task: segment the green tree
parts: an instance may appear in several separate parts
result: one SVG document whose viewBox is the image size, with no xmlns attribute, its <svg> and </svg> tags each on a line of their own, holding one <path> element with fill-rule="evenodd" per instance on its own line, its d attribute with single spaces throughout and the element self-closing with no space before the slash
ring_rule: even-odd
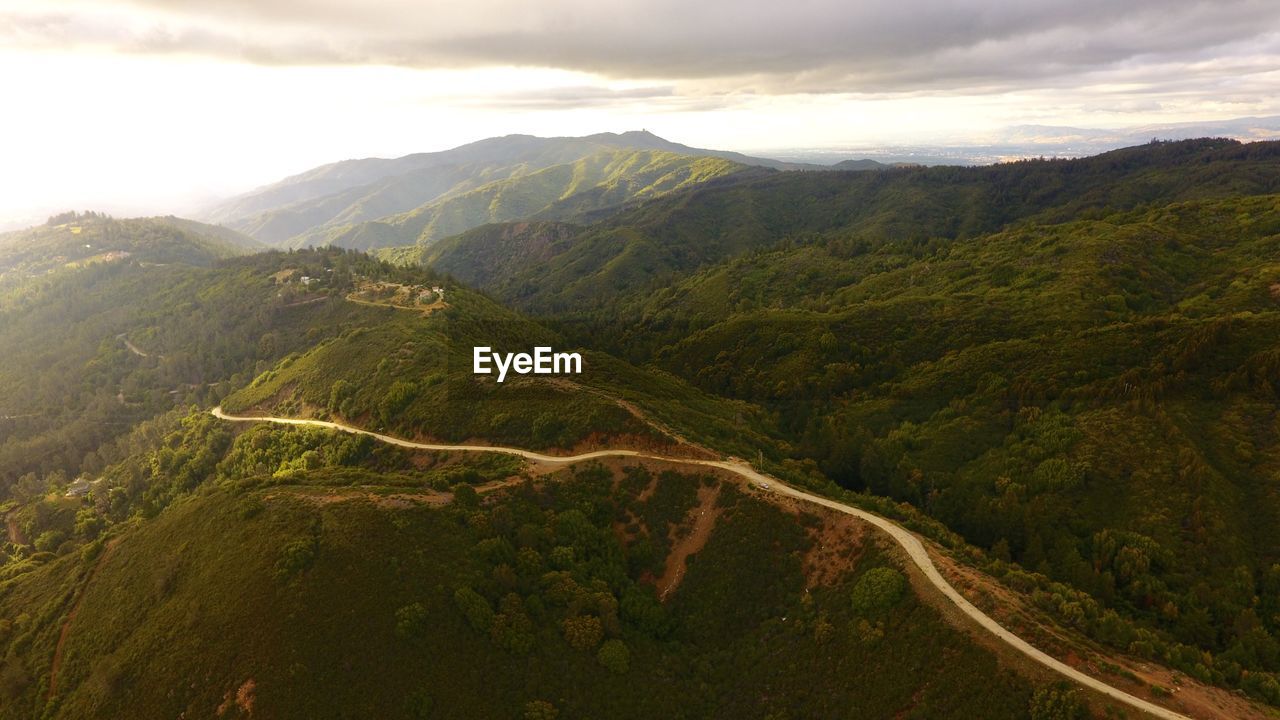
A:
<svg viewBox="0 0 1280 720">
<path fill-rule="evenodd" d="M 1087 711 L 1074 689 L 1063 683 L 1059 683 L 1052 686 L 1040 688 L 1034 693 L 1029 706 L 1029 713 L 1031 720 L 1084 720 L 1087 716 Z"/>
<path fill-rule="evenodd" d="M 597 654 L 597 660 L 599 664 L 616 674 L 624 674 L 629 670 L 630 651 L 622 640 L 612 638 L 601 646 Z"/>
<path fill-rule="evenodd" d="M 353 397 L 356 389 L 355 385 L 344 379 L 339 379 L 331 387 L 329 402 L 328 407 L 331 412 L 340 413 L 346 402 Z"/>
<path fill-rule="evenodd" d="M 851 592 L 852 609 L 857 613 L 865 615 L 877 615 L 888 611 L 900 600 L 907 588 L 907 581 L 901 573 L 893 568 L 881 567 L 869 570 L 861 576 Z"/>
<path fill-rule="evenodd" d="M 494 613 L 488 601 L 469 587 L 464 586 L 456 590 L 454 596 L 455 603 L 462 612 L 471 626 L 479 632 L 488 632 L 493 621 Z"/>
<path fill-rule="evenodd" d="M 564 635 L 570 646 L 579 651 L 589 651 L 598 645 L 603 635 L 603 630 L 600 619 L 591 615 L 583 615 L 564 619 L 563 628 Z"/>
<path fill-rule="evenodd" d="M 57 550 L 66 539 L 66 534 L 59 530 L 48 530 L 37 537 L 34 543 L 35 549 L 42 552 L 52 552 Z"/>
<path fill-rule="evenodd" d="M 396 381 L 391 385 L 379 406 L 380 418 L 384 424 L 391 424 L 401 412 L 407 408 L 416 397 L 418 390 L 416 383 L 404 381 Z"/>
<path fill-rule="evenodd" d="M 414 638 L 423 635 L 428 625 L 428 611 L 422 604 L 416 602 L 400 608 L 396 612 L 396 622 L 395 633 L 402 638 Z"/>
</svg>

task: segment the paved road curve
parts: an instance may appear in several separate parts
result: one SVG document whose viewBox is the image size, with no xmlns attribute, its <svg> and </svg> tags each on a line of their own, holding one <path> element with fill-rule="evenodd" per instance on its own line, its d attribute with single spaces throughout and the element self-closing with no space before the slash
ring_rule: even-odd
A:
<svg viewBox="0 0 1280 720">
<path fill-rule="evenodd" d="M 909 531 L 890 520 L 861 509 L 791 487 L 741 461 L 707 460 L 670 457 L 630 450 L 604 450 L 570 456 L 551 456 L 511 447 L 434 444 L 414 442 L 328 421 L 274 417 L 248 417 L 227 415 L 217 406 L 211 412 L 216 418 L 236 422 L 268 422 L 277 424 L 322 427 L 349 433 L 368 435 L 384 442 L 406 448 L 445 451 L 500 453 L 517 456 L 542 463 L 567 465 L 598 458 L 615 457 L 632 457 L 675 463 L 719 468 L 742 476 L 759 489 L 818 505 L 859 518 L 883 530 L 904 548 L 911 560 L 937 588 L 965 614 L 994 635 L 1032 659 L 1078 683 L 1155 717 L 1167 720 L 1191 720 L 1191 718 L 1142 699 L 1084 673 L 1043 652 L 1003 627 L 967 600 L 940 574 L 920 540 Z"/>
</svg>

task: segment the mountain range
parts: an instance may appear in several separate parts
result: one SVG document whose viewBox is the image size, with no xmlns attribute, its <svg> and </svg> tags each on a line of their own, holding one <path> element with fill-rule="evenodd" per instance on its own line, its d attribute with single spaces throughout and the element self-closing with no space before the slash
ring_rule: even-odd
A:
<svg viewBox="0 0 1280 720">
<path fill-rule="evenodd" d="M 592 211 L 667 192 L 688 182 L 696 182 L 749 166 L 779 170 L 819 169 L 823 166 L 784 162 L 729 152 L 694 148 L 665 140 L 645 131 L 575 137 L 543 138 L 517 134 L 487 139 L 442 152 L 413 154 L 394 159 L 358 159 L 322 166 L 221 203 L 201 215 L 205 220 L 230 227 L 267 244 L 300 246 L 350 242 L 356 247 L 382 247 L 392 244 L 412 244 L 417 238 L 412 231 L 426 231 L 429 240 L 444 232 L 458 232 L 488 221 L 517 219 L 536 213 L 563 215 Z"/>
<path fill-rule="evenodd" d="M 1034 665 L 1008 634 L 1125 693 L 1186 717 L 1268 719 L 1280 704 L 1280 424 L 1280 143 L 1206 139 L 1150 143 L 1073 160 L 1031 160 L 980 167 L 856 166 L 820 172 L 695 151 L 640 132 L 572 139 L 510 136 L 439 154 L 328 165 L 224 205 L 214 213 L 236 229 L 182 219 L 69 214 L 0 238 L 0 512 L 0 718 L 171 717 L 837 717 L 970 717 L 1051 720 L 1132 716 L 1132 709 Z M 583 354 L 582 374 L 494 379 L 472 372 L 472 349 L 483 344 L 505 353 L 545 346 Z M 843 505 L 871 513 L 919 543 L 942 580 L 932 579 L 876 524 L 830 510 Z M 989 615 L 1002 632 L 973 622 L 964 602 Z M 753 484 L 724 466 L 769 475 Z M 833 504 L 801 503 L 791 487 Z M 375 251 L 309 245 L 339 241 Z"/>
</svg>

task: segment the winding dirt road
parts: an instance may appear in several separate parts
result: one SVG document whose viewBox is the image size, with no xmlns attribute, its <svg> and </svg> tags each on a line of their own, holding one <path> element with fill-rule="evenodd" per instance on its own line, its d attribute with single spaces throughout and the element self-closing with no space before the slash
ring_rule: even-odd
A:
<svg viewBox="0 0 1280 720">
<path fill-rule="evenodd" d="M 963 597 L 939 572 L 921 541 L 909 531 L 888 519 L 864 510 L 794 488 L 759 472 L 746 463 L 738 460 L 709 460 L 671 457 L 630 450 L 601 450 L 573 456 L 552 456 L 511 447 L 434 444 L 414 442 L 334 422 L 295 418 L 235 416 L 224 414 L 219 406 L 210 411 L 216 418 L 234 422 L 266 422 L 285 425 L 322 427 L 349 433 L 367 435 L 384 442 L 405 448 L 441 451 L 498 453 L 517 456 L 541 463 L 567 465 L 598 458 L 627 457 L 718 468 L 741 476 L 758 489 L 814 504 L 856 517 L 881 529 L 903 548 L 913 563 L 922 571 L 926 578 L 964 613 L 993 635 L 1035 661 L 1075 682 L 1152 716 L 1166 720 L 1193 720 L 1188 717 L 1133 695 L 1084 673 L 1038 649 L 1002 626 Z"/>
</svg>

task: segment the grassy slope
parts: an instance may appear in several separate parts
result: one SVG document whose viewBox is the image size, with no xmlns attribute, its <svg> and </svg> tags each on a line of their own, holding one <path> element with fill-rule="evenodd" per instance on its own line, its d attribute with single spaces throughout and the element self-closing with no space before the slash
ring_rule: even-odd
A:
<svg viewBox="0 0 1280 720">
<path fill-rule="evenodd" d="M 387 430 L 410 437 L 425 436 L 454 442 L 477 438 L 535 449 L 572 447 L 585 441 L 612 436 L 616 442 L 665 443 L 664 435 L 617 404 L 613 398 L 631 400 L 666 424 L 699 429 L 698 439 L 744 453 L 758 443 L 767 447 L 767 420 L 745 405 L 712 398 L 667 374 L 634 368 L 602 354 L 564 344 L 560 336 L 464 288 L 449 286 L 445 292 L 450 307 L 430 315 L 388 308 L 364 308 L 368 319 L 356 328 L 301 355 L 287 359 L 223 401 L 227 411 L 272 409 L 283 414 L 314 413 L 343 417 L 362 426 Z M 473 375 L 473 347 L 481 345 L 503 352 L 527 352 L 541 344 L 562 352 L 583 351 L 584 374 L 570 378 L 600 393 L 562 385 L 534 376 L 509 376 L 501 386 L 493 378 Z"/>
<path fill-rule="evenodd" d="M 570 219 L 626 203 L 658 197 L 708 180 L 741 172 L 745 166 L 718 158 L 686 156 L 668 152 L 636 150 L 617 150 L 596 153 L 571 163 L 557 165 L 489 183 L 468 192 L 451 194 L 405 213 L 353 225 L 328 226 L 296 237 L 290 244 L 300 246 L 329 244 L 365 249 L 414 244 L 429 245 L 435 241 L 489 223 L 525 219 Z"/>
</svg>

